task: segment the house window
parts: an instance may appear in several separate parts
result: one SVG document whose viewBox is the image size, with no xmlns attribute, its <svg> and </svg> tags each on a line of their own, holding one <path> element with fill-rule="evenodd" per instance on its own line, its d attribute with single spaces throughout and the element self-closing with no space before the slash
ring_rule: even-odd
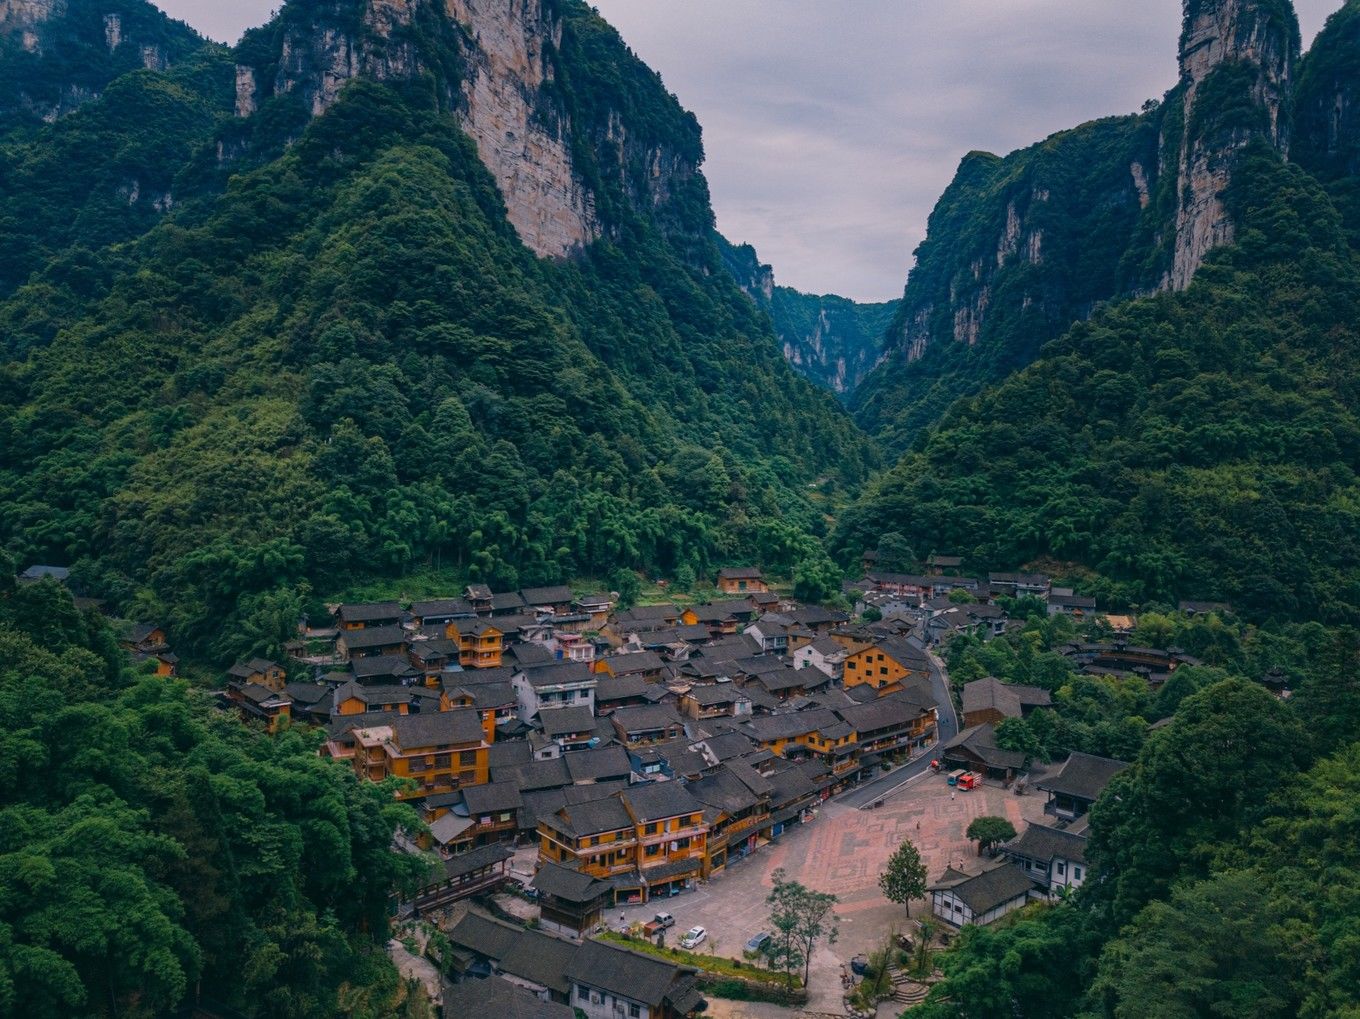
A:
<svg viewBox="0 0 1360 1019">
<path fill-rule="evenodd" d="M 656 844 L 652 845 L 648 845 L 645 849 L 646 856 L 652 857 L 655 856 L 659 853 L 661 848 L 660 844 Z"/>
<path fill-rule="evenodd" d="M 1060 877 L 1064 877 L 1066 874 L 1066 864 L 1062 860 L 1055 863 L 1056 874 Z"/>
<path fill-rule="evenodd" d="M 1073 879 L 1077 881 L 1081 881 L 1083 877 L 1083 872 L 1081 866 L 1074 866 L 1073 871 Z"/>
<path fill-rule="evenodd" d="M 629 1014 L 632 1019 L 639 1019 L 640 1015 L 640 1006 L 636 1004 L 629 1004 Z"/>
<path fill-rule="evenodd" d="M 463 767 L 475 767 L 477 763 L 477 755 L 475 751 L 464 751 L 459 754 L 459 764 Z"/>
<path fill-rule="evenodd" d="M 578 985 L 577 990 L 577 995 L 579 1000 L 588 1001 L 589 999 L 589 989 L 584 985 Z"/>
<path fill-rule="evenodd" d="M 880 667 L 879 671 L 880 675 L 887 675 L 889 670 L 885 667 Z"/>
<path fill-rule="evenodd" d="M 647 823 L 644 828 L 644 835 L 651 835 L 656 834 L 659 829 L 659 825 L 656 823 Z"/>
</svg>

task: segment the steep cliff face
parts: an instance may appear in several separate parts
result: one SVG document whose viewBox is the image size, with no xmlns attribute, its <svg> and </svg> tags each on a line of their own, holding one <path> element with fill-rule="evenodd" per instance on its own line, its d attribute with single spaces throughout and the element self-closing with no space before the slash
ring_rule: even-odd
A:
<svg viewBox="0 0 1360 1019">
<path fill-rule="evenodd" d="M 725 265 L 746 294 L 770 316 L 778 344 L 786 360 L 807 379 L 847 399 L 879 361 L 898 302 L 861 303 L 836 295 L 813 295 L 776 285 L 772 266 L 761 262 L 751 244 L 733 245 L 719 237 Z"/>
<path fill-rule="evenodd" d="M 1186 0 L 1180 50 L 1180 82 L 1158 103 L 1148 103 L 1140 115 L 1093 122 L 1001 159 L 983 152 L 968 155 L 932 215 L 889 338 L 888 356 L 855 396 L 855 411 L 863 425 L 901 447 L 951 403 L 1031 362 L 1044 344 L 1107 300 L 1188 286 L 1209 251 L 1233 241 L 1234 227 L 1224 201 L 1234 166 L 1243 149 L 1259 139 L 1285 154 L 1290 141 L 1290 88 L 1299 46 L 1297 22 L 1289 0 Z"/>
<path fill-rule="evenodd" d="M 183 23 L 172 21 L 146 0 L 0 0 L 0 126 L 36 120 L 52 122 L 98 96 L 111 81 L 129 71 L 139 69 L 162 70 L 205 45 L 205 41 Z"/>
<path fill-rule="evenodd" d="M 884 359 L 856 392 L 852 404 L 862 425 L 896 445 L 905 445 L 917 430 L 936 418 L 951 401 L 1032 361 L 1042 344 L 1144 274 L 1140 224 L 1168 200 L 1157 148 L 1163 113 L 1159 107 L 1138 116 L 1095 121 L 1003 158 L 987 153 L 969 153 L 933 211 L 900 305 L 889 328 Z"/>
<path fill-rule="evenodd" d="M 568 257 L 619 224 L 627 212 L 657 216 L 694 185 L 702 152 L 693 118 L 663 109 L 668 124 L 658 132 L 637 114 L 657 112 L 655 97 L 637 93 L 658 88 L 657 78 L 629 53 L 613 31 L 590 10 L 574 0 L 365 0 L 361 3 L 292 0 L 272 25 L 243 40 L 237 76 L 237 116 L 250 117 L 271 97 L 299 97 L 312 117 L 331 108 L 346 83 L 356 77 L 403 84 L 431 83 L 439 101 L 454 112 L 498 183 L 510 220 L 524 244 L 541 257 Z M 601 65 L 601 56 L 619 61 L 612 68 Z"/>
<path fill-rule="evenodd" d="M 1236 153 L 1259 137 L 1284 153 L 1288 147 L 1287 95 L 1299 49 L 1299 29 L 1292 5 L 1285 0 L 1187 0 L 1180 47 L 1180 68 L 1185 123 L 1179 148 L 1174 255 L 1167 285 L 1178 290 L 1187 287 L 1208 252 L 1233 240 L 1234 226 L 1223 203 Z"/>
</svg>

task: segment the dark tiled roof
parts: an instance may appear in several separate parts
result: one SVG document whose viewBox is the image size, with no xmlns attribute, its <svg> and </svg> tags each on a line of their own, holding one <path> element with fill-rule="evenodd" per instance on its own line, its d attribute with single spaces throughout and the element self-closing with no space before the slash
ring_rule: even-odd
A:
<svg viewBox="0 0 1360 1019">
<path fill-rule="evenodd" d="M 513 858 L 514 852 L 502 844 L 494 844 L 480 847 L 452 857 L 444 862 L 444 870 L 447 877 L 458 878 L 475 872 Z"/>
<path fill-rule="evenodd" d="M 594 835 L 633 827 L 634 822 L 618 797 L 609 796 L 564 806 L 559 814 L 569 832 L 576 837 Z"/>
<path fill-rule="evenodd" d="M 588 782 L 611 778 L 627 778 L 631 771 L 631 765 L 625 750 L 619 746 L 611 746 L 596 749 L 577 751 L 564 754 L 562 758 L 573 782 Z"/>
<path fill-rule="evenodd" d="M 355 660 L 351 664 L 354 676 L 358 679 L 368 679 L 378 677 L 405 677 L 415 675 L 415 670 L 402 654 L 374 656 Z"/>
<path fill-rule="evenodd" d="M 532 886 L 542 893 L 554 896 L 569 902 L 578 903 L 589 902 L 608 890 L 608 885 L 583 872 L 547 860 L 540 867 L 532 882 Z"/>
<path fill-rule="evenodd" d="M 400 625 L 394 624 L 376 627 L 369 627 L 359 630 L 346 630 L 340 636 L 350 650 L 392 645 L 402 645 L 406 638 L 406 633 Z"/>
<path fill-rule="evenodd" d="M 651 685 L 645 678 L 639 674 L 614 677 L 602 674 L 595 691 L 596 703 L 629 700 L 643 697 Z"/>
<path fill-rule="evenodd" d="M 1036 885 L 1019 867 L 1009 864 L 1005 864 L 952 885 L 953 891 L 977 916 L 1022 895 L 1026 895 Z"/>
<path fill-rule="evenodd" d="M 498 960 L 512 949 L 523 929 L 470 909 L 448 932 L 448 937 L 452 945 L 468 949 L 478 955 Z"/>
<path fill-rule="evenodd" d="M 586 663 L 576 662 L 561 662 L 545 665 L 528 667 L 520 670 L 530 685 L 537 688 L 565 684 L 573 684 L 596 681 L 595 675 Z"/>
<path fill-rule="evenodd" d="M 542 1000 L 526 988 L 513 984 L 497 975 L 484 979 L 474 979 L 444 986 L 442 998 L 445 1015 L 470 1017 L 477 1016 L 499 1019 L 573 1019 L 575 1012 L 571 1006 Z"/>
<path fill-rule="evenodd" d="M 756 805 L 761 801 L 761 797 L 751 790 L 732 770 L 725 766 L 697 781 L 689 783 L 689 790 L 693 797 L 703 804 L 734 814 Z"/>
<path fill-rule="evenodd" d="M 479 743 L 484 739 L 480 715 L 476 710 L 458 709 L 445 712 L 434 712 L 392 717 L 390 722 L 397 744 L 404 750 L 438 745 Z"/>
<path fill-rule="evenodd" d="M 1082 835 L 1040 824 L 1031 823 L 1019 837 L 1006 844 L 1003 848 L 1006 853 L 1043 861 L 1048 861 L 1055 857 L 1084 863 L 1087 839 Z"/>
<path fill-rule="evenodd" d="M 573 597 L 570 588 L 566 586 L 552 586 L 539 588 L 528 588 L 520 590 L 520 595 L 526 604 L 536 606 L 562 604 L 570 603 Z"/>
<path fill-rule="evenodd" d="M 633 652 L 635 653 L 611 655 L 604 659 L 608 664 L 616 677 L 621 677 L 659 670 L 664 663 L 660 654 L 652 651 Z"/>
<path fill-rule="evenodd" d="M 528 740 L 514 740 L 504 741 L 498 740 L 490 746 L 488 753 L 490 767 L 494 776 L 499 770 L 529 763 L 532 757 L 532 752 Z"/>
<path fill-rule="evenodd" d="M 687 695 L 701 707 L 709 707 L 726 704 L 730 704 L 745 700 L 749 701 L 749 696 L 740 688 L 731 683 L 718 683 L 692 686 Z"/>
<path fill-rule="evenodd" d="M 519 788 L 511 781 L 499 781 L 480 785 L 470 786 L 462 790 L 464 800 L 470 815 L 475 816 L 518 809 L 522 804 Z"/>
<path fill-rule="evenodd" d="M 910 700 L 898 697 L 885 697 L 866 703 L 836 709 L 838 714 L 858 733 L 874 732 L 895 727 L 905 728 L 921 715 L 922 709 Z"/>
<path fill-rule="evenodd" d="M 840 724 L 840 721 L 830 709 L 815 709 L 806 711 L 758 717 L 751 720 L 745 726 L 757 740 L 763 743 L 802 735 Z"/>
<path fill-rule="evenodd" d="M 526 606 L 522 596 L 517 592 L 502 592 L 491 594 L 491 604 L 493 611 L 499 611 L 522 608 Z"/>
<path fill-rule="evenodd" d="M 385 619 L 399 619 L 403 613 L 399 604 L 393 600 L 389 602 L 348 604 L 340 605 L 336 612 L 336 617 L 343 622 L 349 623 L 358 622 L 368 622 Z"/>
<path fill-rule="evenodd" d="M 1094 802 L 1114 776 L 1129 766 L 1128 762 L 1104 758 L 1074 751 L 1055 776 L 1036 782 L 1036 786 L 1040 789 Z"/>
<path fill-rule="evenodd" d="M 472 615 L 474 611 L 472 605 L 467 601 L 461 598 L 445 598 L 413 602 L 410 610 L 412 615 L 422 619 L 453 617 L 463 615 Z"/>
<path fill-rule="evenodd" d="M 671 781 L 649 783 L 632 786 L 622 794 L 630 810 L 640 823 L 701 812 L 701 804 L 680 783 Z"/>
<path fill-rule="evenodd" d="M 616 727 L 627 733 L 631 733 L 670 728 L 681 724 L 680 720 L 673 709 L 665 705 L 654 704 L 619 708 L 610 717 Z"/>
<path fill-rule="evenodd" d="M 668 962 L 596 940 L 586 940 L 565 973 L 570 979 L 646 1004 L 652 1008 L 659 1008 L 673 991 L 682 975 L 693 972 L 690 968 L 682 968 Z"/>
<path fill-rule="evenodd" d="M 965 684 L 962 693 L 962 706 L 965 713 L 989 709 L 997 710 L 1007 717 L 1019 718 L 1026 706 L 1047 706 L 1051 704 L 1051 696 L 1049 692 L 1040 688 L 1007 684 L 992 676 Z"/>
<path fill-rule="evenodd" d="M 733 567 L 721 569 L 718 574 L 719 579 L 739 580 L 744 579 L 763 579 L 763 573 L 758 567 Z"/>
<path fill-rule="evenodd" d="M 566 997 L 572 983 L 564 974 L 579 950 L 579 945 L 539 932 L 526 930 L 499 961 L 500 969 L 511 975 L 548 988 Z"/>
<path fill-rule="evenodd" d="M 573 783 L 563 758 L 558 757 L 550 760 L 534 761 L 514 767 L 501 769 L 506 780 L 513 782 L 524 792 L 562 787 Z"/>
<path fill-rule="evenodd" d="M 584 705 L 558 708 L 545 708 L 539 712 L 539 720 L 546 736 L 553 737 L 588 732 L 594 728 L 595 718 L 590 709 Z"/>
<path fill-rule="evenodd" d="M 314 705 L 331 696 L 332 688 L 324 684 L 316 683 L 295 682 L 285 684 L 284 690 L 295 703 L 303 705 Z"/>
<path fill-rule="evenodd" d="M 962 731 L 947 743 L 943 749 L 946 752 L 955 748 L 968 750 L 990 767 L 1009 769 L 1020 768 L 1024 762 L 1024 753 L 1004 750 L 996 746 L 994 729 L 991 724 L 982 724 Z"/>
</svg>

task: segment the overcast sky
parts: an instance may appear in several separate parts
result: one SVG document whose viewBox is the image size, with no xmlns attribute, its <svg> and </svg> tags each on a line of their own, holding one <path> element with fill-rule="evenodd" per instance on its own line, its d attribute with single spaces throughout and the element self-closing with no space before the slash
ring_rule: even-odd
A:
<svg viewBox="0 0 1360 1019">
<path fill-rule="evenodd" d="M 863 300 L 898 298 L 930 210 L 966 151 L 980 149 L 1004 153 L 1095 117 L 1131 112 L 1175 83 L 1181 0 L 733 0 L 592 0 L 600 11 L 700 120 L 705 131 L 706 167 L 720 228 L 733 241 L 749 241 L 774 268 L 778 282 L 813 292 L 835 292 Z M 263 22 L 279 0 L 159 0 L 162 8 L 221 41 L 233 41 L 245 27 Z M 1295 0 L 1306 46 L 1341 0 Z"/>
</svg>

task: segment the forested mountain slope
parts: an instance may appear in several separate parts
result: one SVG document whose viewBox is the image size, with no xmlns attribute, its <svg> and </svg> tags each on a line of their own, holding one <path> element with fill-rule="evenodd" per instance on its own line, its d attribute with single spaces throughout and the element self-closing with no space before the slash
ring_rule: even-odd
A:
<svg viewBox="0 0 1360 1019">
<path fill-rule="evenodd" d="M 801 374 L 847 400 L 881 359 L 888 330 L 899 302 L 860 303 L 837 295 L 814 295 L 776 284 L 772 267 L 762 262 L 750 244 L 734 245 L 719 236 L 719 243 L 726 265 L 747 295 L 769 314 L 783 355 Z"/>
<path fill-rule="evenodd" d="M 214 709 L 181 681 L 135 674 L 108 623 L 95 613 L 77 611 L 68 592 L 53 582 L 14 586 L 15 560 L 0 552 L 0 906 L 0 1015 L 31 1018 L 173 1015 L 186 1000 L 224 1003 L 242 1014 L 278 1016 L 429 1016 L 429 1009 L 408 1011 L 408 990 L 384 953 L 389 891 L 424 873 L 425 860 L 391 850 L 394 829 L 417 824 L 413 810 L 394 801 L 390 788 L 359 782 L 348 767 L 317 757 L 315 740 L 299 730 L 274 738 Z"/>
<path fill-rule="evenodd" d="M 1090 122 L 1002 158 L 988 153 L 969 153 L 933 212 L 887 339 L 885 360 L 858 391 L 852 405 L 859 422 L 900 452 L 959 396 L 968 396 L 1032 362 L 1046 343 L 1111 300 L 1186 287 L 1207 252 L 1232 240 L 1233 228 L 1219 198 L 1233 154 L 1255 139 L 1288 153 L 1291 137 L 1290 93 L 1299 47 L 1297 22 L 1291 6 L 1268 0 L 1186 3 L 1180 47 L 1180 82 L 1159 102 L 1148 101 L 1140 114 Z"/>
<path fill-rule="evenodd" d="M 366 3 L 295 0 L 227 57 L 212 48 L 167 73 L 139 71 L 57 124 L 11 134 L 0 157 L 47 187 L 15 187 L 9 219 L 49 225 L 8 262 L 12 290 L 0 306 L 6 360 L 0 382 L 0 539 L 23 559 L 72 560 L 79 581 L 122 607 L 167 621 L 184 648 L 225 657 L 279 638 L 307 592 L 438 562 L 505 586 L 634 567 L 668 571 L 741 555 L 777 568 L 822 555 L 807 537 L 824 519 L 805 498 L 810 480 L 853 486 L 872 462 L 872 451 L 840 409 L 786 366 L 760 313 L 722 270 L 707 197 L 698 127 L 606 24 L 579 2 L 541 0 L 513 19 L 497 4 Z M 164 202 L 124 214 L 126 162 L 154 171 Z M 526 126 L 522 152 L 497 147 L 506 123 Z M 58 163 L 61 146 L 104 153 Z"/>
<path fill-rule="evenodd" d="M 1280 101 L 1246 59 L 1228 61 L 1202 80 L 1190 119 L 1195 137 L 1218 138 L 1222 147 L 1209 163 L 1220 190 L 1203 184 L 1220 242 L 1236 241 L 1207 255 L 1189 287 L 1106 307 L 1047 346 L 1031 366 L 953 407 L 842 519 L 837 542 L 844 554 L 872 545 L 887 531 L 910 535 L 923 547 L 950 548 L 998 568 L 1043 558 L 1067 562 L 1109 606 L 1188 597 L 1228 600 L 1250 616 L 1360 621 L 1360 485 L 1360 370 L 1360 271 L 1352 245 L 1354 176 L 1348 173 L 1355 119 L 1301 119 L 1292 132 L 1304 166 L 1285 160 L 1278 141 Z M 1353 2 L 1330 22 L 1303 66 L 1301 108 L 1346 110 L 1354 89 Z M 1288 6 L 1243 4 L 1278 15 Z M 1193 192 L 1181 192 L 1182 206 L 1195 205 Z"/>
</svg>

